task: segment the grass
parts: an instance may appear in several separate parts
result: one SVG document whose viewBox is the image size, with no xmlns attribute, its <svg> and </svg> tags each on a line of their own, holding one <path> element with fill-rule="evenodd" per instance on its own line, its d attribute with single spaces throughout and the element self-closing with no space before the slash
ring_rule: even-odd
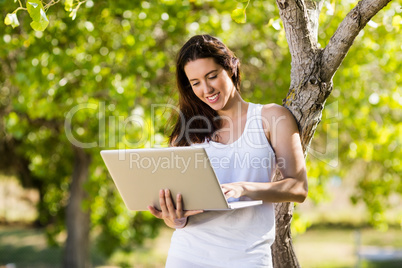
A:
<svg viewBox="0 0 402 268">
<path fill-rule="evenodd" d="M 59 247 L 48 247 L 46 241 L 44 230 L 20 226 L 15 227 L 9 226 L 0 226 L 0 268 L 7 264 L 14 264 L 18 268 L 56 268 L 61 267 L 61 262 L 63 255 L 63 249 Z M 94 267 L 108 266 L 117 267 L 126 267 L 153 268 L 164 267 L 171 231 L 166 229 L 158 238 L 154 240 L 147 241 L 144 246 L 129 254 L 122 252 L 117 252 L 112 255 L 110 259 L 106 259 L 93 248 L 91 250 L 91 262 Z"/>
<path fill-rule="evenodd" d="M 402 261 L 388 261 L 374 262 L 370 262 L 364 261 L 366 262 L 363 262 L 361 267 L 364 268 L 401 268 L 402 266 Z"/>
<path fill-rule="evenodd" d="M 402 267 L 402 260 L 383 262 L 378 262 L 363 260 L 358 264 L 357 252 L 358 248 L 363 249 L 367 246 L 374 246 L 382 248 L 389 247 L 400 249 L 402 250 L 402 229 L 390 229 L 386 232 L 382 232 L 367 228 L 363 229 L 344 228 L 340 229 L 332 227 L 330 228 L 313 228 L 309 230 L 304 234 L 298 236 L 293 239 L 296 253 L 302 267 L 316 268 L 335 268 L 358 267 L 366 268 L 393 267 Z M 358 247 L 358 241 L 360 241 L 360 247 Z"/>
<path fill-rule="evenodd" d="M 299 235 L 293 240 L 298 258 L 302 267 L 313 268 L 330 268 L 357 267 L 356 247 L 357 235 L 356 229 L 348 228 L 339 229 L 333 227 L 329 228 L 311 228 L 305 234 Z M 61 267 L 62 248 L 51 248 L 47 247 L 43 230 L 34 229 L 25 227 L 8 227 L 0 227 L 0 266 L 13 262 L 17 268 L 23 268 L 27 267 L 34 268 Z M 129 254 L 120 252 L 115 253 L 110 259 L 106 259 L 92 249 L 91 256 L 94 267 L 106 266 L 123 267 L 150 268 L 164 267 L 164 263 L 169 245 L 171 230 L 163 229 L 160 236 L 155 240 L 150 240 L 141 248 Z M 391 229 L 386 232 L 381 232 L 370 229 L 360 229 L 360 236 L 361 246 L 392 247 L 402 249 L 402 229 Z M 402 267 L 402 260 L 397 261 L 377 262 L 361 261 L 360 268 L 385 268 Z"/>
<path fill-rule="evenodd" d="M 17 268 L 54 268 L 61 267 L 62 251 L 62 247 L 48 247 L 45 235 L 43 230 L 26 227 L 0 227 L 0 266 L 11 263 L 15 264 Z M 95 265 L 99 265 L 105 263 L 106 261 L 101 255 L 96 253 L 96 251 L 91 251 L 91 262 Z"/>
<path fill-rule="evenodd" d="M 58 267 L 60 266 L 61 250 L 57 248 L 48 248 L 46 245 L 45 237 L 42 231 L 28 228 L 16 228 L 2 227 L 0 230 L 0 266 L 10 263 L 16 264 L 18 268 L 29 267 L 33 264 L 36 268 Z"/>
</svg>

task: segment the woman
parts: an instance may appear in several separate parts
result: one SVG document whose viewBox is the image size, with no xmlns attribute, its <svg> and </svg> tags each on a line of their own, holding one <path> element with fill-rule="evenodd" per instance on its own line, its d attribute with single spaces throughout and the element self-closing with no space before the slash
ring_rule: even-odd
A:
<svg viewBox="0 0 402 268">
<path fill-rule="evenodd" d="M 217 39 L 208 35 L 199 35 L 191 38 L 181 49 L 178 55 L 176 67 L 177 82 L 180 95 L 179 100 L 180 116 L 169 139 L 172 146 L 203 146 L 209 157 L 215 159 L 213 166 L 226 197 L 231 200 L 263 200 L 263 205 L 222 212 L 182 211 L 182 196 L 171 197 L 169 189 L 162 189 L 159 194 L 161 210 L 149 206 L 150 212 L 155 216 L 164 220 L 168 227 L 177 229 L 173 234 L 167 261 L 165 267 L 272 267 L 271 247 L 275 236 L 274 202 L 303 202 L 307 195 L 307 185 L 306 168 L 297 125 L 291 113 L 284 107 L 274 104 L 263 105 L 248 103 L 240 97 L 240 64 L 233 52 Z M 285 179 L 275 182 L 270 182 L 277 167 Z M 171 198 L 176 198 L 176 208 Z"/>
</svg>

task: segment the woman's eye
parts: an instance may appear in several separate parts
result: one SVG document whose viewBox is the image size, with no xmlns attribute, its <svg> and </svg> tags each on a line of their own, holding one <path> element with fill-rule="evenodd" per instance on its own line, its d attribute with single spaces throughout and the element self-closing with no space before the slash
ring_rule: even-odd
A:
<svg viewBox="0 0 402 268">
<path fill-rule="evenodd" d="M 216 75 L 209 77 L 209 79 L 214 79 L 218 76 Z"/>
<path fill-rule="evenodd" d="M 193 87 L 199 84 L 199 82 L 195 82 L 197 83 L 192 84 Z"/>
</svg>

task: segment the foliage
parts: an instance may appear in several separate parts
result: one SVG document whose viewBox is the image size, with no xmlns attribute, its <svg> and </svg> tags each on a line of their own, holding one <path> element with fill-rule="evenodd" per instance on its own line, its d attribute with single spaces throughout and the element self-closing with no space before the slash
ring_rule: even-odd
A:
<svg viewBox="0 0 402 268">
<path fill-rule="evenodd" d="M 274 1 L 203 1 L 199 0 L 178 2 L 172 0 L 154 1 L 91 1 L 81 2 L 79 12 L 75 11 L 76 20 L 72 20 L 70 16 L 78 4 L 71 6 L 71 0 L 45 10 L 49 23 L 44 31 L 29 31 L 27 12 L 20 13 L 20 27 L 15 28 L 0 26 L 0 58 L 2 69 L 0 76 L 1 144 L 10 146 L 28 167 L 32 179 L 26 186 L 38 188 L 42 194 L 39 219 L 42 224 L 48 226 L 49 239 L 55 243 L 53 236 L 64 229 L 64 211 L 69 194 L 69 186 L 74 162 L 71 141 L 86 148 L 93 158 L 89 181 L 85 186 L 91 198 L 83 206 L 91 209 L 92 228 L 101 234 L 97 243 L 106 255 L 119 248 L 130 250 L 146 238 L 156 236 L 159 222 L 147 213 L 129 213 L 120 199 L 99 155 L 100 149 L 135 147 L 166 146 L 166 126 L 173 107 L 157 106 L 166 103 L 176 105 L 173 74 L 175 54 L 188 37 L 200 33 L 207 33 L 217 36 L 236 52 L 242 63 L 242 93 L 246 100 L 262 103 L 275 102 L 280 104 L 290 85 L 290 57 L 284 31 Z M 357 39 L 351 52 L 334 78 L 334 91 L 328 102 L 328 114 L 314 140 L 313 149 L 319 151 L 322 147 L 338 154 L 320 154 L 315 158 L 309 157 L 310 198 L 319 203 L 328 198 L 327 184 L 333 176 L 345 177 L 350 172 L 358 180 L 353 200 L 365 202 L 370 212 L 372 224 L 382 225 L 387 221 L 382 215 L 389 205 L 389 196 L 402 193 L 400 162 L 401 156 L 401 81 L 400 23 L 401 11 L 394 3 L 373 19 L 378 28 L 369 25 Z M 319 40 L 323 47 L 351 6 L 332 1 L 324 7 L 319 35 Z M 234 10 L 247 8 L 247 23 L 239 24 L 232 20 Z M 15 26 L 15 19 L 6 14 L 14 9 L 3 0 L 0 4 L 4 17 Z M 327 139 L 338 142 L 337 151 L 327 147 Z M 43 17 L 36 15 L 39 26 L 44 27 Z M 338 123 L 339 128 L 328 127 L 332 121 Z M 8 162 L 2 152 L 0 161 Z M 304 224 L 296 224 L 301 231 Z M 299 223 L 307 222 L 301 217 Z"/>
<path fill-rule="evenodd" d="M 20 25 L 17 15 L 18 10 L 26 10 L 29 14 L 32 20 L 31 25 L 32 29 L 36 31 L 44 31 L 47 27 L 49 23 L 46 13 L 49 8 L 50 7 L 60 2 L 60 0 L 52 0 L 45 4 L 43 0 L 31 0 L 24 6 L 20 0 L 18 0 L 19 4 L 19 7 L 15 9 L 12 13 L 8 13 L 5 18 L 4 22 L 6 25 L 10 25 L 14 28 Z M 77 12 L 81 5 L 87 2 L 87 0 L 82 1 L 76 0 L 65 0 L 64 3 L 65 10 L 70 12 L 69 16 L 74 20 L 76 16 Z M 16 2 L 16 0 L 13 1 Z"/>
<path fill-rule="evenodd" d="M 52 0 L 45 6 L 43 6 L 43 0 L 33 0 L 27 3 L 25 8 L 20 0 L 19 3 L 19 7 L 11 13 L 8 13 L 5 18 L 4 22 L 6 25 L 10 25 L 14 28 L 20 26 L 19 21 L 16 13 L 20 10 L 27 10 L 30 15 L 32 19 L 31 26 L 35 31 L 44 31 L 48 25 L 49 21 L 46 15 L 46 12 L 49 7 L 58 3 L 61 0 Z M 251 0 L 236 0 L 237 2 L 242 3 L 248 3 L 244 6 L 238 7 L 232 11 L 231 15 L 232 19 L 238 23 L 246 23 L 246 10 Z M 81 5 L 86 3 L 89 0 L 78 1 L 80 0 L 65 0 L 64 3 L 65 10 L 71 12 L 69 15 L 73 20 L 76 18 L 77 12 Z M 93 5 L 91 0 L 88 5 Z"/>
<path fill-rule="evenodd" d="M 313 148 L 325 153 L 318 158 L 309 158 L 309 171 L 310 185 L 318 185 L 322 197 L 329 195 L 324 188 L 333 178 L 349 178 L 354 180 L 356 185 L 355 192 L 350 198 L 353 203 L 364 202 L 368 210 L 368 221 L 375 226 L 382 229 L 386 229 L 388 220 L 384 213 L 391 208 L 397 208 L 402 194 L 401 167 L 402 153 L 400 149 L 402 145 L 402 118 L 401 107 L 402 103 L 401 86 L 402 55 L 400 46 L 402 40 L 398 31 L 400 30 L 402 10 L 399 4 L 391 2 L 390 6 L 383 10 L 373 18 L 359 35 L 333 80 L 334 88 L 332 93 L 328 100 L 322 123 L 316 137 L 313 140 Z M 352 7 L 352 2 L 344 8 L 339 3 L 334 2 L 325 4 L 320 20 L 321 27 L 319 33 L 319 42 L 323 48 L 329 40 L 329 37 L 334 33 L 341 20 Z M 402 224 L 402 213 L 397 219 Z M 336 144 L 337 148 L 331 148 L 331 143 Z M 315 201 L 319 202 L 323 199 L 320 197 Z"/>
<path fill-rule="evenodd" d="M 239 23 L 245 23 L 246 21 L 246 10 L 250 2 L 250 0 L 236 0 L 239 2 L 247 2 L 247 4 L 245 6 L 239 7 L 233 10 L 231 14 L 232 19 L 236 22 Z"/>
</svg>

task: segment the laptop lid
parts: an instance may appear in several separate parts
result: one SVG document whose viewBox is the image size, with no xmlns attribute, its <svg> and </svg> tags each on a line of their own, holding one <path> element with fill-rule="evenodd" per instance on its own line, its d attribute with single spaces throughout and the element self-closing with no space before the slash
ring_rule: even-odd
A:
<svg viewBox="0 0 402 268">
<path fill-rule="evenodd" d="M 118 190 L 128 209 L 138 211 L 147 211 L 150 204 L 159 209 L 159 190 L 168 188 L 171 191 L 174 203 L 177 192 L 181 193 L 183 198 L 183 210 L 223 210 L 261 204 L 263 201 L 245 201 L 228 203 L 223 193 L 218 180 L 208 158 L 204 148 L 186 147 L 170 147 L 168 148 L 134 149 L 116 150 L 105 150 L 101 151 L 101 155 L 115 183 Z"/>
</svg>

